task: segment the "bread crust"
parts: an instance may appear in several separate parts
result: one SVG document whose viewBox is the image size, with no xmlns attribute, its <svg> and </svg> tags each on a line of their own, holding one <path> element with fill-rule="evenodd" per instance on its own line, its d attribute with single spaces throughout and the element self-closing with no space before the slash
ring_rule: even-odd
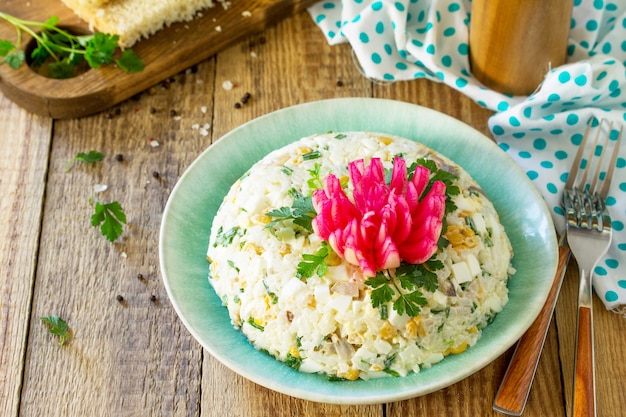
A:
<svg viewBox="0 0 626 417">
<path fill-rule="evenodd" d="M 215 7 L 217 3 L 227 6 L 226 0 L 62 0 L 66 6 L 73 10 L 79 17 L 88 23 L 91 30 L 119 36 L 119 45 L 123 48 L 129 48 L 142 38 L 147 38 L 163 28 L 177 22 L 192 20 L 199 11 L 205 8 Z"/>
</svg>

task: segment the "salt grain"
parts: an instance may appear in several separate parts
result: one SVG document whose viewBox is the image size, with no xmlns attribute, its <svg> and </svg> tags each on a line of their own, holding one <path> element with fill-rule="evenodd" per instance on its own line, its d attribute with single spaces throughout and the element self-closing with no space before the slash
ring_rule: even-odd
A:
<svg viewBox="0 0 626 417">
<path fill-rule="evenodd" d="M 201 108 L 200 109 L 203 114 L 206 114 L 207 110 L 207 107 L 205 106 L 201 106 Z"/>
<path fill-rule="evenodd" d="M 217 32 L 221 32 L 222 30 L 221 25 L 220 27 L 219 25 L 215 27 L 215 29 Z"/>
<path fill-rule="evenodd" d="M 98 184 L 94 185 L 94 193 L 100 193 L 106 191 L 108 188 L 109 187 L 105 184 Z"/>
<path fill-rule="evenodd" d="M 228 91 L 233 89 L 234 85 L 231 81 L 227 80 L 228 81 L 224 81 L 222 85 L 223 89 Z"/>
<path fill-rule="evenodd" d="M 150 139 L 149 142 L 152 147 L 156 147 L 160 146 L 160 143 L 157 141 L 153 139 Z"/>
<path fill-rule="evenodd" d="M 250 11 L 243 11 L 242 14 L 243 17 L 251 17 L 251 15 L 252 15 Z"/>
<path fill-rule="evenodd" d="M 256 58 L 257 57 L 257 53 L 253 51 L 251 53 L 250 51 L 250 55 L 252 58 Z"/>
<path fill-rule="evenodd" d="M 194 130 L 198 130 L 200 126 L 198 125 L 200 124 L 194 124 L 190 127 Z"/>
</svg>

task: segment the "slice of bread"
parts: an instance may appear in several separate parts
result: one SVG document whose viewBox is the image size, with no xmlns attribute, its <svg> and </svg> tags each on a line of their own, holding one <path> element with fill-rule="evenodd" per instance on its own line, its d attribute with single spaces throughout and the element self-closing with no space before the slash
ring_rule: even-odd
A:
<svg viewBox="0 0 626 417">
<path fill-rule="evenodd" d="M 194 18 L 197 12 L 204 8 L 214 7 L 216 3 L 221 3 L 226 8 L 231 2 L 224 0 L 61 0 L 82 19 L 89 23 L 91 30 L 120 36 L 119 45 L 123 48 L 130 47 L 142 38 L 146 38 L 163 28 L 175 22 L 188 21 Z"/>
</svg>

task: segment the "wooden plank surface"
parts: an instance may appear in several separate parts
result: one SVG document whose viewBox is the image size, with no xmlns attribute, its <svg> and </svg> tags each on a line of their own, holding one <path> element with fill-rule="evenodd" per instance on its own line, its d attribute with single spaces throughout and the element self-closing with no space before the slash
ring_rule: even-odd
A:
<svg viewBox="0 0 626 417">
<path fill-rule="evenodd" d="M 2 149 L 0 153 L 0 354 L 0 409 L 3 415 L 10 416 L 17 415 L 30 316 L 32 289 L 35 283 L 35 272 L 40 230 L 38 226 L 42 214 L 49 150 L 52 133 L 52 120 L 30 114 L 12 104 L 7 98 L 0 96 L 0 133 Z"/>
<path fill-rule="evenodd" d="M 176 23 L 135 44 L 132 49 L 143 59 L 146 66 L 143 72 L 135 74 L 126 73 L 115 66 L 107 66 L 97 70 L 91 70 L 80 76 L 64 80 L 55 80 L 38 75 L 25 65 L 15 71 L 7 65 L 0 65 L 0 88 L 6 96 L 31 112 L 56 118 L 72 118 L 92 114 L 108 108 L 130 97 L 171 76 L 204 60 L 237 41 L 268 27 L 312 4 L 314 0 L 248 0 L 233 2 L 226 10 L 220 5 L 202 11 L 193 21 Z M 3 0 L 0 4 L 0 10 L 23 19 L 42 22 L 54 15 L 60 17 L 60 25 L 89 32 L 88 24 L 79 19 L 59 0 Z M 15 30 L 0 20 L 0 39 L 15 40 Z M 24 36 L 23 47 L 29 42 L 30 36 Z M 243 17 L 242 12 L 250 12 L 249 16 Z"/>
<path fill-rule="evenodd" d="M 0 306 L 0 324 L 3 334 L 0 347 L 0 407 L 3 417 L 34 416 L 229 416 L 262 417 L 298 416 L 397 417 L 411 415 L 496 416 L 491 404 L 511 351 L 465 380 L 427 396 L 390 404 L 367 406 L 326 405 L 292 398 L 266 389 L 233 373 L 205 352 L 184 327 L 167 298 L 158 267 L 158 233 L 164 206 L 177 180 L 198 155 L 227 132 L 256 117 L 298 103 L 335 97 L 382 97 L 416 103 L 447 113 L 488 134 L 487 121 L 491 114 L 451 88 L 425 80 L 382 85 L 368 82 L 353 64 L 349 45 L 328 46 L 308 14 L 302 12 L 263 31 L 249 36 L 195 67 L 154 84 L 141 94 L 90 117 L 55 120 L 28 114 L 4 97 L 0 97 L 0 143 L 5 151 L 0 159 Z M 576 273 L 573 261 L 567 274 L 553 323 L 524 416 L 569 416 L 573 346 Z M 599 416 L 622 417 L 624 402 L 623 378 L 626 374 L 625 319 L 595 304 Z M 96 196 L 105 202 L 116 200 L 124 207 L 129 222 L 121 239 L 111 245 L 88 223 L 92 210 L 87 199 Z M 74 340 L 61 348 L 37 318 L 54 313 L 66 319 L 74 332 Z M 94 149 L 105 153 L 105 160 L 95 165 L 76 164 L 66 173 L 67 162 L 78 153 Z M 234 106 L 246 92 L 251 99 L 239 109 Z M 107 184 L 107 191 L 95 194 L 95 184 Z M 221 87 L 226 80 L 236 85 L 231 91 Z"/>
</svg>

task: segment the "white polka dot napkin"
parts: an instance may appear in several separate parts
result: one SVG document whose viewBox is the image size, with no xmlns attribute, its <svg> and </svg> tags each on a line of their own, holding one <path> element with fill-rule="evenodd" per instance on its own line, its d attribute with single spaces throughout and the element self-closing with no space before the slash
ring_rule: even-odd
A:
<svg viewBox="0 0 626 417">
<path fill-rule="evenodd" d="M 626 124 L 626 2 L 622 0 L 575 0 L 570 32 L 567 63 L 550 71 L 537 91 L 528 97 L 504 95 L 483 86 L 471 75 L 469 63 L 468 30 L 471 8 L 470 0 L 323 0 L 310 7 L 309 12 L 331 45 L 349 41 L 365 76 L 374 80 L 389 82 L 422 78 L 444 83 L 460 91 L 481 105 L 496 112 L 489 120 L 489 127 L 498 143 L 524 170 L 544 196 L 559 230 L 564 230 L 564 221 L 560 203 L 560 193 L 590 117 L 614 121 L 611 138 L 616 139 L 618 127 Z M 594 289 L 607 308 L 626 312 L 626 159 L 626 138 L 622 143 L 608 202 L 612 218 L 613 242 L 609 251 L 594 270 Z"/>
</svg>

